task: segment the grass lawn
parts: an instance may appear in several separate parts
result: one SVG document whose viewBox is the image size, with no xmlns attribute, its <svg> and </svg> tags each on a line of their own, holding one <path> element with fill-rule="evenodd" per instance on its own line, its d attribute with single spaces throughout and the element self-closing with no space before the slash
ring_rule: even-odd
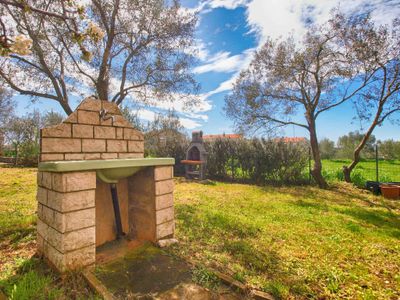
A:
<svg viewBox="0 0 400 300">
<path fill-rule="evenodd" d="M 91 299 L 96 297 L 90 290 L 78 272 L 69 274 L 63 279 L 58 276 L 39 259 L 34 256 L 36 249 L 36 174 L 37 170 L 33 168 L 7 168 L 0 166 L 0 289 L 12 299 L 24 300 L 39 299 Z"/>
<path fill-rule="evenodd" d="M 220 270 L 231 275 L 238 280 L 271 293 L 280 298 L 303 298 L 398 299 L 400 295 L 400 202 L 384 200 L 345 184 L 339 184 L 329 190 L 322 190 L 312 187 L 261 187 L 237 184 L 217 183 L 213 184 L 187 183 L 176 183 L 175 198 L 177 225 L 177 236 L 181 243 L 176 250 L 182 256 L 194 259 L 200 263 Z"/>
<path fill-rule="evenodd" d="M 173 250 L 179 255 L 198 262 L 204 268 L 211 267 L 232 275 L 236 279 L 282 298 L 330 298 L 399 299 L 400 293 L 400 202 L 383 200 L 345 184 L 338 184 L 329 190 L 322 191 L 314 187 L 260 187 L 248 185 L 221 183 L 200 184 L 183 182 L 177 179 L 175 195 L 178 245 Z M 36 169 L 0 168 L 0 288 L 15 299 L 87 299 L 95 297 L 78 274 L 70 274 L 62 280 L 34 256 L 35 249 Z M 196 275 L 204 285 L 216 278 L 200 267 Z"/>
<path fill-rule="evenodd" d="M 367 180 L 374 181 L 376 180 L 376 164 L 375 160 L 366 160 L 360 162 L 356 167 L 353 172 L 352 176 L 355 183 L 363 186 Z M 383 182 L 387 182 L 394 181 L 400 182 L 400 160 L 382 160 L 378 162 L 379 174 L 379 181 Z M 344 165 L 348 165 L 352 162 L 349 160 L 331 159 L 333 160 L 323 160 L 323 168 L 324 176 L 331 180 L 336 179 L 343 179 L 342 168 Z"/>
</svg>

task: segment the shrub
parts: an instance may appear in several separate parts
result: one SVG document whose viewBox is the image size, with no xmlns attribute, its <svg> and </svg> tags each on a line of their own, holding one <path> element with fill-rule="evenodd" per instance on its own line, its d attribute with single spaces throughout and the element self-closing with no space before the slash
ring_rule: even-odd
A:
<svg viewBox="0 0 400 300">
<path fill-rule="evenodd" d="M 250 140 L 240 139 L 236 140 L 228 139 L 217 139 L 213 141 L 204 143 L 208 152 L 207 167 L 208 178 L 227 179 L 251 182 L 259 184 L 270 183 L 304 183 L 307 179 L 305 172 L 308 160 L 308 154 L 306 145 L 298 143 L 286 143 L 282 141 L 259 139 L 255 138 Z"/>
</svg>

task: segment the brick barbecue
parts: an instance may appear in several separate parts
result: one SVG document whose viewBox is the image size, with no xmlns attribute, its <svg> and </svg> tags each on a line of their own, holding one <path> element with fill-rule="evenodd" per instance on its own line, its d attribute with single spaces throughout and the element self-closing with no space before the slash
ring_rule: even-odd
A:
<svg viewBox="0 0 400 300">
<path fill-rule="evenodd" d="M 180 162 L 185 165 L 185 178 L 190 179 L 197 178 L 201 180 L 204 180 L 206 176 L 207 158 L 207 154 L 206 150 L 204 146 L 203 135 L 203 131 L 192 131 L 192 140 L 188 147 L 186 151 L 186 159 Z"/>
<path fill-rule="evenodd" d="M 62 272 L 95 264 L 97 248 L 117 238 L 113 201 L 108 184 L 97 179 L 96 170 L 68 171 L 59 172 L 46 169 L 50 162 L 71 161 L 95 161 L 132 158 L 144 160 L 144 147 L 143 134 L 133 128 L 129 122 L 125 120 L 116 104 L 87 97 L 70 116 L 61 124 L 41 130 L 41 149 L 39 169 L 37 178 L 38 186 L 37 196 L 38 206 L 37 238 L 38 252 L 58 270 Z M 122 228 L 125 239 L 156 242 L 160 240 L 173 237 L 174 232 L 173 183 L 173 163 L 168 165 L 157 165 L 145 167 L 129 177 L 121 179 L 115 184 Z"/>
</svg>

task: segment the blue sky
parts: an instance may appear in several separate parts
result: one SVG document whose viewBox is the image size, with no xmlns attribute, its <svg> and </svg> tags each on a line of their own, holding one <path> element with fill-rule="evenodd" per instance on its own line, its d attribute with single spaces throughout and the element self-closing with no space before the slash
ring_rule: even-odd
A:
<svg viewBox="0 0 400 300">
<path fill-rule="evenodd" d="M 250 61 L 254 50 L 262 44 L 267 36 L 274 38 L 286 37 L 290 32 L 299 40 L 305 31 L 307 23 L 319 23 L 327 20 L 331 9 L 339 6 L 345 13 L 353 13 L 370 12 L 373 18 L 377 24 L 382 24 L 396 16 L 400 16 L 400 0 L 348 0 L 344 1 L 330 0 L 207 0 L 203 1 L 187 0 L 182 0 L 183 7 L 199 12 L 199 20 L 196 31 L 196 47 L 198 51 L 198 62 L 193 70 L 198 81 L 201 85 L 201 104 L 190 111 L 186 111 L 179 105 L 173 105 L 188 131 L 201 129 L 207 134 L 228 133 L 233 132 L 233 123 L 223 114 L 224 96 L 229 92 L 232 83 L 237 75 Z M 327 137 L 336 141 L 338 137 L 352 130 L 360 130 L 360 123 L 354 119 L 352 104 L 349 102 L 332 111 L 322 114 L 317 122 L 317 127 L 319 138 Z M 34 107 L 38 108 L 42 111 L 51 110 L 62 111 L 56 102 L 46 101 L 30 105 L 28 99 L 18 96 L 18 111 L 21 115 Z M 381 127 L 375 130 L 375 134 L 378 139 L 385 139 L 392 138 L 400 141 L 400 126 L 387 122 Z M 144 120 L 151 120 L 154 116 L 154 112 L 165 113 L 168 107 L 162 106 L 155 108 L 147 107 L 138 113 Z M 277 134 L 284 136 L 307 136 L 307 132 L 297 127 L 290 126 Z"/>
</svg>

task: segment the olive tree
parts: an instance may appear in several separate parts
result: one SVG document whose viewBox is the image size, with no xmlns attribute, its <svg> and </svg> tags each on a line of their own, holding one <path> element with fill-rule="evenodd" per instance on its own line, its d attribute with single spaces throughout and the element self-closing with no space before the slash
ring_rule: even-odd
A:
<svg viewBox="0 0 400 300">
<path fill-rule="evenodd" d="M 297 43 L 290 37 L 285 40 L 275 40 L 268 39 L 262 47 L 256 52 L 252 61 L 248 68 L 241 73 L 234 85 L 232 93 L 227 96 L 225 108 L 227 115 L 233 119 L 237 127 L 268 131 L 282 126 L 293 125 L 301 127 L 308 131 L 314 164 L 311 173 L 317 184 L 321 187 L 326 187 L 326 182 L 322 175 L 322 166 L 317 134 L 317 119 L 323 113 L 334 108 L 350 99 L 362 89 L 370 79 L 370 74 L 362 73 L 348 58 L 348 51 L 336 29 L 338 20 L 343 18 L 339 15 L 334 15 L 326 24 L 310 27 L 301 43 Z"/>
<path fill-rule="evenodd" d="M 192 47 L 196 16 L 180 7 L 178 0 L 169 1 L 159 0 L 96 0 L 86 1 L 87 6 L 79 6 L 79 2 L 55 0 L 22 1 L 28 5 L 26 10 L 14 4 L 21 1 L 6 1 L 0 0 L 1 20 L 8 20 L 10 25 L 2 29 L 8 31 L 7 36 L 21 39 L 23 52 L 14 51 L 0 58 L 0 80 L 8 86 L 23 95 L 57 101 L 68 115 L 71 111 L 71 97 L 95 94 L 98 98 L 119 104 L 128 97 L 136 101 L 144 102 L 155 101 L 172 101 L 178 99 L 186 99 L 187 103 L 193 103 L 195 97 L 190 97 L 198 87 L 189 70 L 193 57 L 189 51 Z M 26 39 L 31 41 L 31 45 L 27 45 Z"/>
<path fill-rule="evenodd" d="M 400 109 L 400 19 L 395 19 L 390 26 L 376 26 L 369 15 L 350 19 L 342 19 L 337 22 L 336 30 L 345 43 L 346 48 L 350 50 L 348 56 L 351 60 L 353 65 L 357 66 L 360 72 L 364 73 L 369 79 L 364 88 L 353 98 L 357 113 L 362 122 L 366 124 L 364 132 L 352 150 L 352 160 L 350 164 L 343 167 L 344 177 L 347 182 L 351 182 L 351 173 L 354 169 L 360 160 L 362 151 L 369 147 L 370 141 L 374 139 L 373 134 L 374 130 L 388 120 L 398 121 Z"/>
</svg>

